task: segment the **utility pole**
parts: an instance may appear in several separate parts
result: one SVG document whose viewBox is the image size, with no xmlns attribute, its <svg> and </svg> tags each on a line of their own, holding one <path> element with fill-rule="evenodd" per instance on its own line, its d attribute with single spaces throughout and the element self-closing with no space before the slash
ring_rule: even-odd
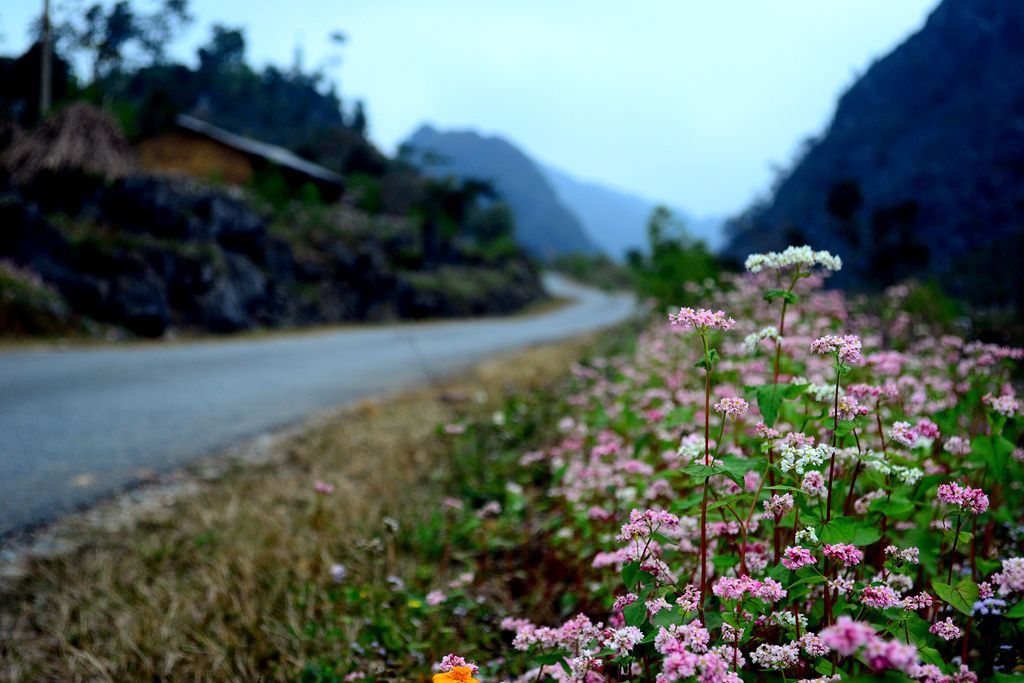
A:
<svg viewBox="0 0 1024 683">
<path fill-rule="evenodd" d="M 44 0 L 43 5 L 41 49 L 41 62 L 42 66 L 41 77 L 40 106 L 40 119 L 44 118 L 51 108 L 52 100 L 52 59 L 50 13 L 50 0 Z"/>
</svg>

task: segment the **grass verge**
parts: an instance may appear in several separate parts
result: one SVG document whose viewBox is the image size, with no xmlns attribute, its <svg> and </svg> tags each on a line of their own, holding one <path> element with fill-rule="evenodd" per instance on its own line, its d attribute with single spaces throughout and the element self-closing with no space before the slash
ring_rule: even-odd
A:
<svg viewBox="0 0 1024 683">
<path fill-rule="evenodd" d="M 555 386 L 592 340 L 577 340 L 500 357 L 445 383 L 378 402 L 365 402 L 283 442 L 272 465 L 237 467 L 167 506 L 141 515 L 127 530 L 81 529 L 76 549 L 56 556 L 30 560 L 26 576 L 4 587 L 0 599 L 0 678 L 7 680 L 336 680 L 361 671 L 376 680 L 411 680 L 445 649 L 485 633 L 473 624 L 500 617 L 502 601 L 511 603 L 543 566 L 527 571 L 532 533 L 524 529 L 521 544 L 487 551 L 488 557 L 463 557 L 451 539 L 487 533 L 487 514 L 469 515 L 469 528 L 450 529 L 443 502 L 451 494 L 464 505 L 509 499 L 499 469 L 486 473 L 486 459 L 514 457 L 520 447 L 543 439 L 557 417 Z M 453 624 L 432 607 L 427 588 L 446 580 L 447 599 L 464 601 L 464 625 Z M 492 427 L 470 440 L 456 433 L 468 423 Z M 517 581 L 488 585 L 488 567 Z M 448 488 L 467 478 L 474 484 L 460 495 Z M 318 480 L 335 487 L 330 495 L 313 491 Z M 484 570 L 472 576 L 461 568 L 468 564 Z M 437 427 L 457 420 L 460 426 L 444 432 Z"/>
</svg>

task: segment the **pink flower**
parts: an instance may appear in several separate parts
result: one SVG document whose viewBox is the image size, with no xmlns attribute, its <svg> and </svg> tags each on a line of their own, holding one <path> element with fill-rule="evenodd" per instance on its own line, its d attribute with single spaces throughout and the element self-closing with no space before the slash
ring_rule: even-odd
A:
<svg viewBox="0 0 1024 683">
<path fill-rule="evenodd" d="M 744 399 L 736 397 L 724 397 L 714 405 L 714 410 L 734 419 L 737 419 L 747 414 L 750 405 Z"/>
<path fill-rule="evenodd" d="M 428 593 L 425 598 L 426 603 L 431 606 L 436 606 L 445 602 L 447 598 L 443 592 L 439 590 L 433 590 Z"/>
<path fill-rule="evenodd" d="M 819 636 L 824 643 L 833 650 L 843 656 L 851 656 L 870 641 L 877 637 L 872 627 L 865 623 L 852 620 L 849 616 L 843 615 L 836 620 L 835 624 L 824 629 L 820 632 Z"/>
<path fill-rule="evenodd" d="M 948 453 L 961 456 L 968 455 L 971 451 L 971 445 L 969 440 L 959 436 L 953 436 L 945 441 L 944 448 Z"/>
<path fill-rule="evenodd" d="M 479 672 L 479 668 L 476 663 L 469 662 L 462 657 L 452 653 L 446 655 L 437 663 L 432 667 L 434 671 L 440 672 L 443 671 L 449 671 L 457 667 L 469 667 L 474 675 Z"/>
<path fill-rule="evenodd" d="M 982 400 L 984 404 L 988 405 L 992 410 L 1006 417 L 1011 417 L 1017 414 L 1021 408 L 1019 402 L 1012 393 L 1004 393 L 996 398 L 990 393 L 984 396 Z"/>
<path fill-rule="evenodd" d="M 974 514 L 984 513 L 989 508 L 989 500 L 987 496 L 981 489 L 977 489 L 951 482 L 938 486 L 937 499 L 941 502 L 949 504 Z"/>
<path fill-rule="evenodd" d="M 859 564 L 863 559 L 863 552 L 851 544 L 827 544 L 822 547 L 823 554 L 827 557 L 833 557 L 840 561 L 847 567 Z"/>
<path fill-rule="evenodd" d="M 961 630 L 955 625 L 949 616 L 944 621 L 936 622 L 929 627 L 929 632 L 947 641 L 959 638 L 962 634 Z"/>
<path fill-rule="evenodd" d="M 710 329 L 716 329 L 729 330 L 734 326 L 736 321 L 728 316 L 722 311 L 713 311 L 703 308 L 695 310 L 688 307 L 682 307 L 678 313 L 669 315 L 670 323 L 674 325 L 693 328 L 702 333 Z"/>
<path fill-rule="evenodd" d="M 810 470 L 804 474 L 801 485 L 802 490 L 808 495 L 814 497 L 821 496 L 826 490 L 824 477 L 822 473 L 816 470 Z"/>
<path fill-rule="evenodd" d="M 905 446 L 912 446 L 916 441 L 918 436 L 913 427 L 907 422 L 895 422 L 892 426 L 890 435 L 893 440 Z"/>
<path fill-rule="evenodd" d="M 861 596 L 861 603 L 867 606 L 882 609 L 897 606 L 901 604 L 901 599 L 890 586 L 883 585 L 868 586 L 863 589 Z"/>
<path fill-rule="evenodd" d="M 794 499 L 789 492 L 784 494 L 773 494 L 769 500 L 763 502 L 765 513 L 776 518 L 780 517 L 790 510 L 794 508 Z"/>
<path fill-rule="evenodd" d="M 649 509 L 642 511 L 634 508 L 630 514 L 630 521 L 622 526 L 617 540 L 625 542 L 630 540 L 646 538 L 651 536 L 661 528 L 673 529 L 679 527 L 679 517 L 663 510 Z"/>
<path fill-rule="evenodd" d="M 812 553 L 808 550 L 800 546 L 790 546 L 785 549 L 781 563 L 786 569 L 794 570 L 815 563 L 815 559 Z"/>
<path fill-rule="evenodd" d="M 335 490 L 335 486 L 333 484 L 319 480 L 314 482 L 313 488 L 315 492 L 319 494 L 326 495 L 332 494 Z"/>
<path fill-rule="evenodd" d="M 862 361 L 861 349 L 861 341 L 856 335 L 848 335 L 841 337 L 833 335 L 827 335 L 813 341 L 810 346 L 810 350 L 814 353 L 825 355 L 834 354 L 842 365 L 853 365 Z"/>
</svg>

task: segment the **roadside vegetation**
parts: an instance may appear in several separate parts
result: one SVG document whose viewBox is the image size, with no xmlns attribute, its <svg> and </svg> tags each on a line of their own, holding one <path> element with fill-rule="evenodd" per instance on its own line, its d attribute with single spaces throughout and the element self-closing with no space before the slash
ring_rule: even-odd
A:
<svg viewBox="0 0 1024 683">
<path fill-rule="evenodd" d="M 13 678 L 229 678 L 317 681 L 671 681 L 876 680 L 966 683 L 977 680 L 1013 680 L 1024 671 L 1021 624 L 1024 614 L 1021 417 L 1017 396 L 1022 350 L 966 340 L 904 312 L 918 293 L 912 287 L 889 290 L 885 306 L 821 288 L 841 262 L 829 253 L 795 249 L 750 257 L 746 273 L 703 284 L 701 306 L 656 315 L 646 328 L 607 336 L 585 354 L 577 344 L 512 359 L 482 381 L 363 408 L 358 420 L 343 420 L 293 441 L 278 466 L 238 472 L 125 535 L 100 534 L 69 556 L 35 562 L 28 579 L 4 599 L 4 673 Z"/>
</svg>

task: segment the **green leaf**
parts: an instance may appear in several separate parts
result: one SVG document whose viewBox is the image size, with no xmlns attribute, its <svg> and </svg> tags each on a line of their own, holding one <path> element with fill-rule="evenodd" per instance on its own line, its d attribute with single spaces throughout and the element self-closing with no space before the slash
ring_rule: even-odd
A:
<svg viewBox="0 0 1024 683">
<path fill-rule="evenodd" d="M 700 361 L 697 362 L 694 367 L 703 368 L 709 371 L 719 359 L 719 355 L 716 349 L 711 348 Z"/>
<path fill-rule="evenodd" d="M 635 587 L 637 582 L 637 578 L 640 571 L 640 561 L 634 561 L 625 565 L 620 573 L 627 590 L 633 590 Z"/>
<path fill-rule="evenodd" d="M 647 614 L 646 606 L 642 598 L 626 606 L 623 610 L 623 615 L 628 626 L 640 626 L 646 620 Z"/>
<path fill-rule="evenodd" d="M 1024 618 L 1024 601 L 1018 603 L 1011 608 L 1006 613 L 1007 618 L 1019 619 Z"/>
<path fill-rule="evenodd" d="M 767 290 L 763 296 L 766 301 L 770 301 L 780 298 L 790 304 L 796 304 L 799 300 L 799 296 L 792 292 L 778 289 Z"/>
<path fill-rule="evenodd" d="M 846 543 L 858 546 L 864 546 L 872 544 L 881 538 L 881 531 L 872 525 L 860 523 L 850 517 L 838 517 L 823 525 L 819 536 L 823 542 L 831 544 L 840 543 Z"/>
<path fill-rule="evenodd" d="M 766 425 L 771 426 L 776 422 L 781 405 L 783 400 L 781 386 L 772 384 L 755 387 L 756 395 L 759 409 Z"/>
<path fill-rule="evenodd" d="M 933 588 L 940 599 L 949 604 L 962 613 L 970 617 L 973 605 L 978 600 L 978 586 L 970 578 L 963 578 L 956 584 L 952 585 L 933 580 L 932 584 Z"/>
</svg>

